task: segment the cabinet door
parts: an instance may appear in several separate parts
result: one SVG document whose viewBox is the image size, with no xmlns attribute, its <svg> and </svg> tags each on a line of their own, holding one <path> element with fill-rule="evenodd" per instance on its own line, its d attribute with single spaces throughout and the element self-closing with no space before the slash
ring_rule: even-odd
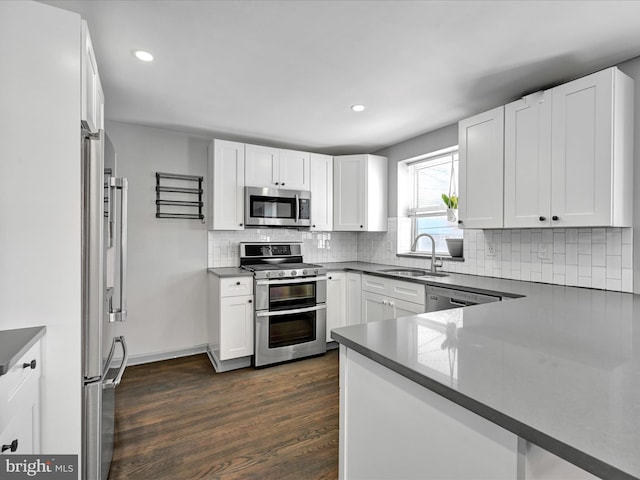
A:
<svg viewBox="0 0 640 480">
<path fill-rule="evenodd" d="M 245 147 L 245 186 L 251 186 L 275 188 L 280 187 L 279 154 L 279 149 L 261 146 L 251 145 L 247 144 Z"/>
<path fill-rule="evenodd" d="M 20 405 L 10 421 L 4 431 L 0 432 L 0 445 L 14 445 L 18 448 L 15 451 L 7 450 L 6 453 L 11 453 L 27 455 L 40 453 L 37 439 L 34 431 L 37 427 L 39 420 L 39 403 L 37 399 L 29 398 L 29 402 Z"/>
<path fill-rule="evenodd" d="M 279 157 L 279 186 L 286 189 L 303 190 L 307 191 L 311 189 L 310 180 L 310 153 L 291 150 L 280 150 Z"/>
<path fill-rule="evenodd" d="M 504 106 L 499 107 L 459 122 L 459 210 L 460 226 L 464 228 L 501 228 L 503 224 L 503 198 Z"/>
<path fill-rule="evenodd" d="M 361 305 L 362 275 L 358 273 L 347 273 L 346 274 L 346 312 L 345 325 L 353 325 L 362 323 Z"/>
<path fill-rule="evenodd" d="M 334 231 L 366 231 L 366 186 L 367 160 L 366 155 L 349 155 L 345 156 L 334 157 Z"/>
<path fill-rule="evenodd" d="M 81 90 L 81 120 L 85 122 L 90 131 L 96 132 L 100 127 L 102 111 L 100 103 L 101 89 L 96 60 L 90 36 L 86 22 L 83 20 L 82 25 Z"/>
<path fill-rule="evenodd" d="M 552 90 L 553 99 L 552 114 L 553 129 L 552 146 L 552 218 L 557 217 L 551 226 L 598 226 L 611 225 L 612 199 L 613 94 L 614 84 L 614 69 L 608 69 L 559 86 Z"/>
<path fill-rule="evenodd" d="M 330 272 L 328 275 L 327 287 L 326 332 L 327 342 L 332 341 L 331 336 L 331 330 L 346 325 L 346 302 L 345 298 L 346 290 L 346 275 L 342 272 Z"/>
<path fill-rule="evenodd" d="M 253 312 L 253 295 L 244 296 L 226 297 L 221 299 L 220 320 L 220 360 L 225 360 L 253 355 L 254 333 L 253 327 L 254 323 Z"/>
<path fill-rule="evenodd" d="M 551 90 L 543 92 L 537 92 L 505 106 L 504 196 L 504 228 L 528 228 L 549 226 L 551 221 L 550 215 L 551 189 Z"/>
<path fill-rule="evenodd" d="M 425 305 L 406 301 L 393 298 L 389 298 L 389 303 L 390 313 L 389 318 L 397 318 L 405 316 L 409 316 L 422 313 L 425 313 Z"/>
<path fill-rule="evenodd" d="M 310 161 L 310 172 L 311 178 L 310 182 L 311 198 L 311 231 L 331 231 L 333 228 L 333 157 L 325 155 L 315 154 L 311 154 Z"/>
<path fill-rule="evenodd" d="M 244 182 L 245 148 L 244 144 L 219 140 L 214 140 L 209 147 L 209 154 L 208 183 L 209 187 L 208 198 L 209 230 L 244 230 L 243 222 L 244 212 Z"/>
<path fill-rule="evenodd" d="M 361 303 L 362 305 L 362 315 L 363 323 L 366 323 L 393 318 L 393 314 L 391 308 L 389 299 L 384 296 L 366 291 L 362 291 Z"/>
</svg>

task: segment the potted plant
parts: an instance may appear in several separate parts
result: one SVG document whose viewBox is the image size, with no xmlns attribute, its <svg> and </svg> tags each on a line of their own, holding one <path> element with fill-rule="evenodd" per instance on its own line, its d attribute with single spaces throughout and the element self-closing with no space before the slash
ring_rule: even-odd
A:
<svg viewBox="0 0 640 480">
<path fill-rule="evenodd" d="M 456 195 L 448 195 L 443 192 L 442 198 L 447 208 L 447 218 L 449 222 L 457 222 L 458 198 Z"/>
</svg>

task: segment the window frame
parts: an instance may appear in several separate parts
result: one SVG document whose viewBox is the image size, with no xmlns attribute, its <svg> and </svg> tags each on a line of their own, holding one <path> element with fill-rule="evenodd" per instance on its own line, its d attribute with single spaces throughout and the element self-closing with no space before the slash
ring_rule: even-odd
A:
<svg viewBox="0 0 640 480">
<path fill-rule="evenodd" d="M 433 162 L 443 159 L 450 163 L 452 154 L 458 166 L 458 175 L 459 173 L 459 151 L 458 144 L 450 147 L 419 156 L 405 161 L 406 165 L 410 169 L 414 167 L 410 174 L 413 191 L 412 193 L 411 206 L 408 211 L 408 216 L 411 220 L 411 232 L 410 245 L 418 234 L 418 219 L 423 218 L 447 218 L 447 207 L 442 202 L 442 209 L 440 210 L 426 208 L 420 209 L 416 206 L 418 194 L 416 190 L 418 181 L 417 174 L 415 167 L 421 164 Z M 431 257 L 431 248 L 424 250 L 417 250 L 414 252 L 409 251 L 405 255 L 426 256 Z M 444 250 L 440 249 L 436 249 L 435 253 L 436 257 L 451 257 L 445 245 Z M 459 178 L 456 173 L 457 184 L 455 190 L 457 193 L 459 185 Z M 461 229 L 458 238 L 463 238 L 463 233 Z M 423 232 L 420 233 L 438 233 L 431 231 Z M 456 223 L 456 228 L 459 228 Z"/>
</svg>

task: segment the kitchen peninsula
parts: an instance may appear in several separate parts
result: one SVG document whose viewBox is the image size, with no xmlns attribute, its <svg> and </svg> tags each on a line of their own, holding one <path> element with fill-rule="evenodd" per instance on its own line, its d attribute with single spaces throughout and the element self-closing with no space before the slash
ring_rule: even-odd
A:
<svg viewBox="0 0 640 480">
<path fill-rule="evenodd" d="M 505 301 L 339 328 L 331 336 L 341 344 L 340 373 L 340 478 L 564 478 L 640 478 L 640 329 L 640 297 L 632 294 L 531 283 L 452 274 L 441 282 L 473 291 L 494 290 L 513 297 Z"/>
</svg>

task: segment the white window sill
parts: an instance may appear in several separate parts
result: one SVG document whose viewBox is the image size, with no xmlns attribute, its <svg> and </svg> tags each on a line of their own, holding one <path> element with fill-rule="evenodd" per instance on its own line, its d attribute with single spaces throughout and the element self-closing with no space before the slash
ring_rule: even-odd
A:
<svg viewBox="0 0 640 480">
<path fill-rule="evenodd" d="M 431 259 L 431 253 L 413 252 L 405 252 L 403 253 L 396 253 L 396 257 L 413 258 L 417 258 L 424 259 L 426 258 Z M 446 253 L 442 253 L 436 252 L 436 258 L 441 258 L 448 261 L 459 262 L 465 262 L 464 257 L 453 257 Z"/>
</svg>

